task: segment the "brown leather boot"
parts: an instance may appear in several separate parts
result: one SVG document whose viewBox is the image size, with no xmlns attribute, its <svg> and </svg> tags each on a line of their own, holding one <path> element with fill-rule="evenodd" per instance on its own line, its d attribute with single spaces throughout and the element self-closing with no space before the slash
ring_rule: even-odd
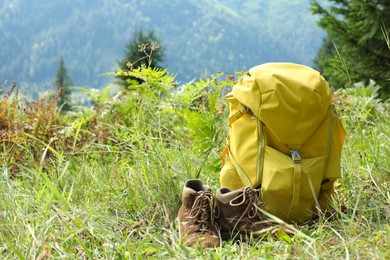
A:
<svg viewBox="0 0 390 260">
<path fill-rule="evenodd" d="M 220 239 L 215 229 L 214 222 L 214 197 L 209 186 L 205 185 L 199 180 L 188 180 L 183 188 L 182 199 L 182 204 L 178 212 L 179 232 L 179 238 L 188 246 L 211 247 L 215 247 L 220 245 Z"/>
<path fill-rule="evenodd" d="M 250 187 L 245 187 L 240 189 L 232 191 L 230 189 L 226 188 L 219 189 L 216 194 L 216 212 L 215 216 L 217 224 L 220 228 L 220 232 L 223 239 L 229 239 L 237 235 L 253 236 L 255 238 L 261 237 L 265 235 L 269 229 L 266 229 L 273 224 L 256 208 L 262 206 L 262 203 L 258 201 L 258 191 Z"/>
</svg>

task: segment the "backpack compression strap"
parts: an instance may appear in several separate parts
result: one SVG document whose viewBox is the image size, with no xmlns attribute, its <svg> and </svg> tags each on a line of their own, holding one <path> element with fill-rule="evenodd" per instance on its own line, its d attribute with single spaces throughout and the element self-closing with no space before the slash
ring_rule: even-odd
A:
<svg viewBox="0 0 390 260">
<path fill-rule="evenodd" d="M 231 116 L 229 117 L 228 122 L 229 126 L 233 124 L 233 123 L 239 119 L 245 114 L 249 114 L 254 115 L 252 111 L 247 107 L 239 103 L 238 106 L 238 111 Z"/>
<path fill-rule="evenodd" d="M 301 162 L 301 156 L 298 150 L 299 150 L 301 146 L 299 145 L 292 145 L 290 146 L 291 158 L 294 164 L 294 169 L 293 184 L 292 199 L 289 211 L 288 216 L 290 216 L 292 209 L 297 209 L 298 207 L 299 202 L 300 198 L 301 180 L 302 175 Z"/>
</svg>

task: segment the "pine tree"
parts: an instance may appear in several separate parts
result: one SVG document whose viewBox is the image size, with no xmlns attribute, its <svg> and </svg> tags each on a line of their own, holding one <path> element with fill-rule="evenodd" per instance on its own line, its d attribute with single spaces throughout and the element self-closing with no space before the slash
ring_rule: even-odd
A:
<svg viewBox="0 0 390 260">
<path fill-rule="evenodd" d="M 153 31 L 146 33 L 142 31 L 137 31 L 134 35 L 133 39 L 126 45 L 126 49 L 124 58 L 118 61 L 118 67 L 124 71 L 129 70 L 135 69 L 143 66 L 147 67 L 156 68 L 161 68 L 160 64 L 164 61 L 165 51 L 159 44 L 159 41 L 155 35 Z M 118 84 L 126 87 L 134 83 L 141 83 L 142 81 L 138 79 L 128 76 L 116 76 L 117 81 L 115 82 Z"/>
<path fill-rule="evenodd" d="M 57 106 L 61 108 L 61 111 L 65 112 L 71 110 L 70 98 L 71 92 L 71 86 L 73 85 L 73 81 L 72 80 L 68 74 L 63 57 L 61 55 L 60 59 L 55 82 L 55 85 L 59 94 Z"/>
<path fill-rule="evenodd" d="M 320 15 L 319 26 L 326 30 L 328 37 L 316 58 L 316 64 L 324 75 L 334 87 L 343 87 L 355 82 L 362 81 L 366 82 L 372 79 L 382 87 L 382 93 L 390 93 L 390 50 L 386 40 L 386 36 L 390 31 L 390 2 L 387 0 L 366 1 L 362 0 L 329 0 L 331 7 L 327 9 L 323 7 L 316 1 L 312 2 L 311 12 Z"/>
</svg>

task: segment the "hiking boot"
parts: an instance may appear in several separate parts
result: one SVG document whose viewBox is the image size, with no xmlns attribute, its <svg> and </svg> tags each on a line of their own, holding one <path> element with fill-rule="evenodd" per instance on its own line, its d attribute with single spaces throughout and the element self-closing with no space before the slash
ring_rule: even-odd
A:
<svg viewBox="0 0 390 260">
<path fill-rule="evenodd" d="M 250 187 L 246 187 L 232 191 L 227 188 L 218 189 L 216 196 L 216 212 L 215 216 L 217 224 L 220 228 L 220 232 L 223 239 L 229 239 L 239 234 L 256 238 L 264 236 L 272 225 L 272 222 L 256 208 L 263 206 L 264 204 L 258 200 L 259 191 Z"/>
<path fill-rule="evenodd" d="M 189 246 L 210 247 L 215 247 L 220 245 L 220 239 L 214 227 L 214 197 L 209 186 L 205 185 L 199 180 L 188 180 L 184 187 L 182 195 L 182 204 L 179 210 L 177 219 L 179 223 L 179 237 L 181 241 L 184 241 L 185 245 Z"/>
</svg>

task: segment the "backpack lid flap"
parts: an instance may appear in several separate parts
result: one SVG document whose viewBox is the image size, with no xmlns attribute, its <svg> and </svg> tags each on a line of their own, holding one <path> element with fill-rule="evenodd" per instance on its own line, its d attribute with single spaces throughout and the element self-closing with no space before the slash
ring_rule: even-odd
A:
<svg viewBox="0 0 390 260">
<path fill-rule="evenodd" d="M 240 103 L 250 108 L 255 115 L 268 127 L 281 144 L 296 145 L 303 144 L 317 128 L 328 112 L 330 104 L 331 91 L 329 85 L 317 71 L 305 66 L 292 63 L 267 63 L 250 69 L 249 73 L 243 77 L 242 81 L 235 85 L 233 89 L 233 94 Z"/>
</svg>

